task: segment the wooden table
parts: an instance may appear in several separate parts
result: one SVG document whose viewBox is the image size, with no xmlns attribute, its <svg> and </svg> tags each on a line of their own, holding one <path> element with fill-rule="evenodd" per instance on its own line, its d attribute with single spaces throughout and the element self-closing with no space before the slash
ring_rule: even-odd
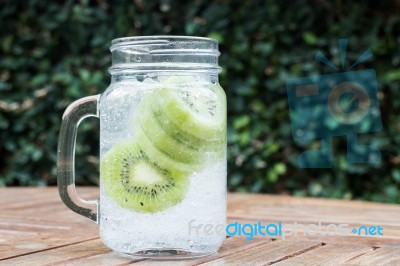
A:
<svg viewBox="0 0 400 266">
<path fill-rule="evenodd" d="M 230 194 L 228 198 L 228 222 L 251 223 L 286 223 L 317 224 L 321 221 L 322 225 L 335 224 L 349 224 L 349 228 L 363 226 L 375 226 L 380 225 L 383 229 L 383 236 L 359 236 L 354 234 L 346 236 L 304 236 L 304 231 L 298 231 L 297 235 L 289 236 L 284 240 L 280 237 L 258 237 L 248 242 L 244 237 L 228 237 L 217 255 L 198 259 L 173 262 L 169 261 L 165 262 L 144 260 L 135 260 L 118 256 L 102 244 L 99 238 L 97 225 L 67 209 L 62 203 L 55 188 L 0 188 L 0 265 L 160 265 L 196 265 L 200 264 L 211 265 L 322 265 L 400 265 L 400 205 L 323 199 L 297 198 L 286 196 L 258 195 L 254 194 Z M 85 198 L 96 198 L 98 193 L 98 188 L 78 188 L 78 192 Z"/>
</svg>

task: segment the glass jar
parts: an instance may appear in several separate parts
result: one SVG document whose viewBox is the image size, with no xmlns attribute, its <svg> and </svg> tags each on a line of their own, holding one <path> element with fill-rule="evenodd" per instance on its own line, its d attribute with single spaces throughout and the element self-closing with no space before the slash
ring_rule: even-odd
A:
<svg viewBox="0 0 400 266">
<path fill-rule="evenodd" d="M 64 113 L 59 145 L 59 182 L 60 194 L 67 206 L 99 223 L 101 240 L 110 248 L 122 255 L 157 258 L 184 258 L 208 255 L 216 252 L 225 238 L 226 208 L 226 98 L 223 90 L 218 83 L 219 68 L 218 63 L 218 43 L 212 39 L 196 37 L 163 36 L 119 38 L 112 41 L 112 66 L 109 70 L 112 76 L 111 84 L 102 95 L 86 97 L 72 104 Z M 95 115 L 100 118 L 100 203 L 82 200 L 75 192 L 73 176 L 73 151 L 76 135 L 76 126 L 82 118 Z"/>
</svg>

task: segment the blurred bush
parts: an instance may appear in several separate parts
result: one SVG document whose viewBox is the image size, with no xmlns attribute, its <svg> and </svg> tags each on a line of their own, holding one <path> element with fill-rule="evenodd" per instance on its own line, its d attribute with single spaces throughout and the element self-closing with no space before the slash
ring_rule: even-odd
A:
<svg viewBox="0 0 400 266">
<path fill-rule="evenodd" d="M 219 78 L 229 97 L 229 129 L 228 136 L 229 162 L 229 189 L 235 191 L 286 193 L 327 197 L 363 199 L 396 202 L 400 201 L 400 117 L 396 114 L 400 109 L 400 3 L 395 1 L 304 1 L 273 0 L 267 1 L 131 1 L 78 1 L 2 0 L 0 6 L 0 185 L 55 185 L 56 172 L 57 138 L 62 113 L 69 103 L 84 96 L 100 93 L 108 86 L 110 79 L 107 69 L 110 65 L 109 44 L 114 37 L 167 34 L 207 36 L 219 40 L 221 53 L 220 64 L 224 69 Z M 314 74 L 329 73 L 329 69 L 314 60 L 315 51 L 321 50 L 338 65 L 340 61 L 337 44 L 339 38 L 349 38 L 348 63 L 352 63 L 365 48 L 370 47 L 375 55 L 374 60 L 362 66 L 376 69 L 379 81 L 379 92 L 384 130 L 368 138 L 379 144 L 382 154 L 382 162 L 379 166 L 346 164 L 346 140 L 341 138 L 334 140 L 335 160 L 333 169 L 297 169 L 296 155 L 305 149 L 292 141 L 285 85 L 286 78 Z M 95 119 L 80 126 L 76 151 L 77 183 L 83 185 L 98 184 L 98 123 Z"/>
</svg>

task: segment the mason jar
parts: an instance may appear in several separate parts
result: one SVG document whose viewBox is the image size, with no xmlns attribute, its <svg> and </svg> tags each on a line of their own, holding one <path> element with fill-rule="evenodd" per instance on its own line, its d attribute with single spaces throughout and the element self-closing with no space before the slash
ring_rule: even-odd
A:
<svg viewBox="0 0 400 266">
<path fill-rule="evenodd" d="M 226 179 L 227 175 L 226 152 L 226 96 L 218 81 L 219 72 L 218 59 L 219 54 L 217 41 L 208 38 L 175 36 L 122 37 L 111 42 L 112 64 L 109 70 L 112 84 L 100 95 L 90 96 L 72 103 L 65 112 L 59 140 L 58 177 L 60 194 L 67 206 L 73 210 L 99 223 L 101 240 L 110 248 L 121 255 L 162 259 L 198 257 L 215 253 L 225 240 L 226 208 Z M 81 120 L 89 116 L 100 117 L 100 201 L 88 201 L 81 198 L 75 193 L 73 156 L 76 136 L 76 127 Z"/>
</svg>

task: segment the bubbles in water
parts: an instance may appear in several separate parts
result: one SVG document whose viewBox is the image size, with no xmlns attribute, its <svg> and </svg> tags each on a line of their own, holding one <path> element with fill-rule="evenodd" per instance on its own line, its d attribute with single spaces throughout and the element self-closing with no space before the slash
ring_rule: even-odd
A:
<svg viewBox="0 0 400 266">
<path fill-rule="evenodd" d="M 139 82 L 143 82 L 145 80 L 145 76 L 143 75 L 137 75 L 137 79 Z"/>
</svg>

